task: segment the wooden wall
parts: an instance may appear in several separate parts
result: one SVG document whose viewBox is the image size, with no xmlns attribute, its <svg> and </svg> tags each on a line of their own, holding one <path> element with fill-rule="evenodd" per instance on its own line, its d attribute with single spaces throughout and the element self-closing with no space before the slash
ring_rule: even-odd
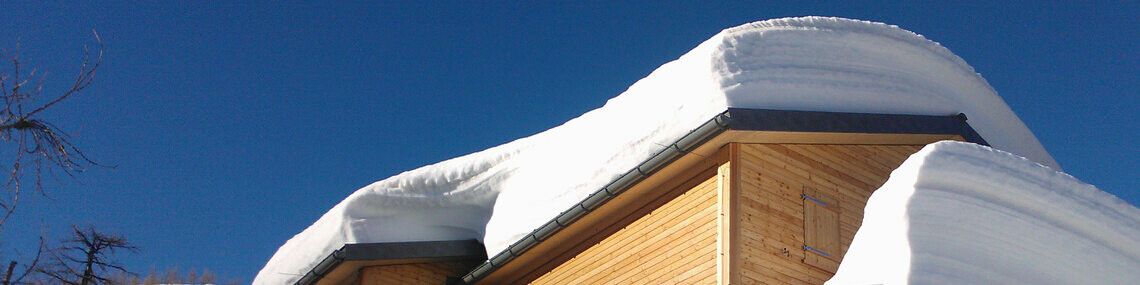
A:
<svg viewBox="0 0 1140 285">
<path fill-rule="evenodd" d="M 821 284 L 830 278 L 861 224 L 864 206 L 871 193 L 885 182 L 891 172 L 911 154 L 919 150 L 922 146 L 900 145 L 889 146 L 871 145 L 741 144 L 731 162 L 736 165 L 734 177 L 740 198 L 735 200 L 740 211 L 732 225 L 739 229 L 739 235 L 733 238 L 732 250 L 735 257 L 734 279 L 744 284 Z M 840 251 L 838 256 L 822 259 L 822 264 L 810 265 L 803 260 L 821 257 L 804 250 L 804 187 L 838 201 Z"/>
<path fill-rule="evenodd" d="M 454 261 L 450 262 L 438 262 L 403 264 L 393 265 L 372 266 L 361 269 L 360 274 L 359 284 L 363 285 L 386 284 L 408 284 L 441 285 L 445 284 L 448 277 L 456 276 L 465 273 L 479 263 L 479 261 Z"/>
<path fill-rule="evenodd" d="M 717 196 L 718 180 L 714 169 L 701 173 L 673 191 L 678 191 L 677 195 L 666 195 L 658 199 L 667 199 L 661 203 L 651 203 L 646 207 L 652 207 L 641 213 L 637 219 L 533 281 L 532 284 L 711 284 L 717 282 Z"/>
<path fill-rule="evenodd" d="M 922 145 L 853 145 L 753 144 L 729 143 L 719 153 L 724 154 L 717 167 L 689 171 L 683 182 L 663 194 L 625 216 L 618 222 L 595 236 L 581 238 L 580 248 L 549 257 L 549 269 L 536 269 L 518 281 L 542 284 L 821 284 L 832 276 L 860 225 L 867 199 L 909 155 L 919 150 Z M 818 245 L 834 253 L 825 256 L 804 250 L 806 227 L 825 216 L 829 228 L 812 236 L 815 241 L 831 237 Z M 824 210 L 826 215 L 809 218 L 805 226 L 805 215 Z M 817 200 L 805 201 L 804 194 L 809 194 Z"/>
</svg>

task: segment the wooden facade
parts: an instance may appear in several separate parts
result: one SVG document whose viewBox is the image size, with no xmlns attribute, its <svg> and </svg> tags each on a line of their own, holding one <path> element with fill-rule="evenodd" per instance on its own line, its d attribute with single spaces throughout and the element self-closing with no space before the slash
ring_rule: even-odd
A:
<svg viewBox="0 0 1140 285">
<path fill-rule="evenodd" d="M 363 285 L 396 284 L 421 285 L 437 285 L 446 284 L 449 278 L 454 278 L 456 275 L 464 273 L 479 262 L 463 261 L 453 261 L 451 262 L 431 262 L 374 266 L 366 267 L 360 270 L 358 284 Z"/>
<path fill-rule="evenodd" d="M 651 203 L 639 213 L 644 212 L 633 222 L 535 280 L 531 284 L 666 284 L 670 283 L 707 284 L 716 282 L 717 265 L 716 261 L 717 249 L 718 180 L 712 172 L 704 171 L 696 177 L 674 189 L 670 189 L 672 193 L 659 198 L 659 203 Z"/>
<path fill-rule="evenodd" d="M 738 220 L 739 235 L 732 238 L 736 246 L 732 250 L 742 257 L 736 261 L 736 284 L 821 284 L 832 276 L 862 222 L 863 210 L 870 195 L 886 181 L 892 170 L 922 146 L 902 145 L 806 145 L 784 144 L 742 144 L 733 160 L 737 165 L 740 199 L 733 200 L 741 210 Z M 838 240 L 822 243 L 837 242 L 838 250 L 826 256 L 807 247 L 810 237 L 805 234 L 811 218 L 811 208 L 838 216 Z M 806 198 L 810 193 L 835 209 L 827 209 Z"/>
<path fill-rule="evenodd" d="M 582 237 L 588 246 L 572 248 L 560 255 L 571 257 L 553 258 L 554 266 L 536 266 L 525 277 L 507 283 L 563 284 L 821 284 L 833 275 L 862 220 L 862 211 L 871 193 L 885 182 L 889 175 L 906 157 L 920 149 L 922 145 L 833 145 L 811 144 L 757 144 L 729 143 L 704 163 L 684 172 L 687 176 L 672 178 L 683 182 L 655 190 L 665 193 L 627 214 L 626 218 L 608 227 L 618 230 L 596 232 L 602 236 Z"/>
</svg>

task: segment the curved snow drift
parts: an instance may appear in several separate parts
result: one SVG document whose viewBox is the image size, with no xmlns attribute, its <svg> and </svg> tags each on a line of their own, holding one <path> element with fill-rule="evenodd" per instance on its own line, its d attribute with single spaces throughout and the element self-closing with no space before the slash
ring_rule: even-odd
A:
<svg viewBox="0 0 1140 285">
<path fill-rule="evenodd" d="M 1140 218 L 1140 210 L 1113 196 L 1063 173 L 1055 171 L 1012 154 L 978 145 L 955 142 L 940 142 L 928 146 L 913 155 L 891 174 L 890 179 L 869 198 L 862 224 L 836 274 L 827 284 L 1131 284 L 1140 279 Z"/>
<path fill-rule="evenodd" d="M 346 243 L 476 239 L 484 241 L 489 255 L 493 255 L 710 118 L 730 107 L 820 111 L 940 115 L 967 114 L 974 129 L 994 146 L 1024 156 L 1051 167 L 1059 167 L 1030 132 L 989 85 L 969 65 L 942 46 L 919 35 L 885 24 L 837 18 L 807 17 L 762 21 L 724 30 L 680 58 L 662 66 L 601 107 L 547 131 L 500 146 L 393 176 L 356 191 L 309 227 L 286 242 L 259 273 L 254 283 L 266 284 L 292 283 L 328 254 Z"/>
</svg>

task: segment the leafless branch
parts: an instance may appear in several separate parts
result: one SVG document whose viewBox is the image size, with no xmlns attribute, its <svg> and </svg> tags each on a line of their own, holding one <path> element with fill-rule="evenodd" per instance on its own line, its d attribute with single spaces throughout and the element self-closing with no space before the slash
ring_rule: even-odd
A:
<svg viewBox="0 0 1140 285">
<path fill-rule="evenodd" d="M 39 245 L 35 256 L 29 264 L 25 267 L 24 272 L 14 279 L 10 279 L 12 272 L 7 272 L 5 277 L 4 284 L 22 284 L 24 279 L 34 272 L 37 272 L 42 256 L 47 250 L 47 246 L 45 240 L 42 235 L 39 239 Z M 11 271 L 17 263 L 13 261 L 8 269 Z"/>
<path fill-rule="evenodd" d="M 25 75 L 23 71 L 25 64 L 20 56 L 20 45 L 18 41 L 13 53 L 3 49 L 2 54 L 11 65 L 10 73 L 0 69 L 0 97 L 3 101 L 3 109 L 0 109 L 0 139 L 11 144 L 14 158 L 10 163 L 0 163 L 0 170 L 7 172 L 8 178 L 1 186 L 8 191 L 6 199 L 0 198 L 0 227 L 7 221 L 17 209 L 22 184 L 21 179 L 25 177 L 34 179 L 35 189 L 42 191 L 42 180 L 44 171 L 54 176 L 53 168 L 60 170 L 69 177 L 86 170 L 88 166 L 109 167 L 113 166 L 97 163 L 70 140 L 70 136 L 56 125 L 42 118 L 41 114 L 90 86 L 103 59 L 103 43 L 97 32 L 93 31 L 98 48 L 94 55 L 88 47 L 84 46 L 85 56 L 76 76 L 67 89 L 57 95 L 45 97 L 44 86 L 46 76 L 35 69 Z"/>
</svg>

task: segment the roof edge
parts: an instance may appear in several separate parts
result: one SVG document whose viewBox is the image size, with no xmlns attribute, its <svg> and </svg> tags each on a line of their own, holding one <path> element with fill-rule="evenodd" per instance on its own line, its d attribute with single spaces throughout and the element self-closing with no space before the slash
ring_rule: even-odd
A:
<svg viewBox="0 0 1140 285">
<path fill-rule="evenodd" d="M 962 113 L 945 116 L 832 112 L 733 108 L 729 108 L 727 112 L 734 118 L 730 130 L 759 131 L 820 132 L 843 133 L 898 134 L 949 134 L 958 135 L 968 142 L 984 145 L 989 145 L 967 122 L 967 117 Z"/>
</svg>

